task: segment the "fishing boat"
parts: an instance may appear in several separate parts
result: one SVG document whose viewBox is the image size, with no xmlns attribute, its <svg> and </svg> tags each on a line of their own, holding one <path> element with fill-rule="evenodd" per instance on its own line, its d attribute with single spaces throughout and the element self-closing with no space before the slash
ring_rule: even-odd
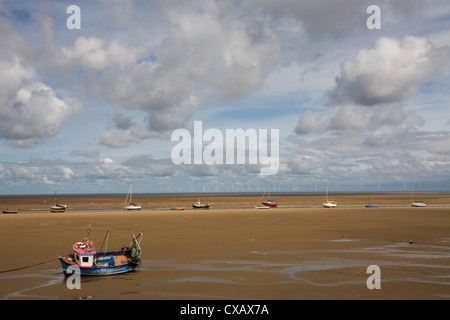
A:
<svg viewBox="0 0 450 320">
<path fill-rule="evenodd" d="M 55 191 L 55 205 L 50 207 L 50 212 L 55 213 L 61 213 L 66 211 L 67 205 L 65 204 L 58 204 L 56 193 Z"/>
<path fill-rule="evenodd" d="M 210 208 L 210 204 L 206 203 L 201 204 L 200 199 L 196 202 L 196 203 L 192 205 L 194 209 L 208 209 Z"/>
<path fill-rule="evenodd" d="M 65 212 L 65 211 L 67 207 L 66 205 L 60 205 L 56 204 L 56 205 L 51 207 L 50 210 L 51 213 L 61 213 Z"/>
<path fill-rule="evenodd" d="M 63 271 L 66 276 L 72 274 L 66 270 L 71 266 L 75 266 L 79 268 L 81 275 L 112 275 L 136 271 L 139 269 L 142 263 L 140 258 L 142 251 L 140 245 L 143 236 L 141 232 L 138 236 L 132 235 L 132 241 L 128 246 L 124 246 L 120 249 L 115 251 L 107 251 L 107 243 L 109 236 L 109 231 L 107 232 L 101 248 L 99 252 L 97 252 L 92 241 L 89 239 L 90 225 L 88 228 L 88 237 L 79 242 L 74 243 L 72 247 L 73 253 L 59 257 Z M 105 251 L 102 251 L 103 245 L 106 241 Z"/>
<path fill-rule="evenodd" d="M 328 208 L 336 208 L 337 206 L 337 205 L 334 201 L 330 201 L 328 198 L 328 185 L 326 188 L 326 200 L 323 204 L 322 203 L 323 207 Z"/>
<path fill-rule="evenodd" d="M 124 205 L 124 209 L 131 211 L 136 211 L 141 209 L 143 207 L 137 204 L 132 202 L 132 185 L 130 185 L 129 191 L 128 191 L 126 199 Z M 127 206 L 128 199 L 129 197 L 129 203 Z"/>
</svg>

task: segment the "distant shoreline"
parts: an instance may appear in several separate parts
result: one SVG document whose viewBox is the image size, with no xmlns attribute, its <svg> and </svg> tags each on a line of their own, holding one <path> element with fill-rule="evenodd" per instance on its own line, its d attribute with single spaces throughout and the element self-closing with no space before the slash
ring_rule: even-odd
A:
<svg viewBox="0 0 450 320">
<path fill-rule="evenodd" d="M 114 194 L 66 194 L 18 195 L 0 195 L 0 210 L 16 209 L 20 212 L 48 212 L 55 203 L 68 205 L 66 213 L 80 211 L 122 211 L 127 194 L 121 193 Z M 174 207 L 181 207 L 187 209 L 192 209 L 192 204 L 199 200 L 210 204 L 212 209 L 232 209 L 253 208 L 261 203 L 262 199 L 267 200 L 268 196 L 260 193 L 175 193 L 146 194 L 138 193 L 133 195 L 133 201 L 142 206 L 141 211 L 156 210 L 168 210 Z M 418 192 L 414 194 L 403 192 L 379 192 L 375 193 L 369 192 L 330 192 L 329 199 L 337 202 L 338 207 L 353 207 L 364 206 L 368 204 L 386 207 L 409 207 L 411 202 L 418 200 L 424 201 L 429 206 L 450 206 L 450 192 Z M 301 208 L 305 207 L 312 208 L 321 206 L 325 199 L 325 193 L 271 193 L 270 198 L 278 202 L 278 207 L 273 210 L 284 208 Z"/>
<path fill-rule="evenodd" d="M 259 192 L 175 192 L 171 193 L 167 192 L 148 192 L 141 193 L 137 192 L 133 192 L 133 195 L 161 195 L 165 196 L 176 195 L 193 195 L 197 196 L 210 195 L 218 196 L 223 195 L 227 196 L 238 195 L 259 195 L 261 196 L 264 191 Z M 385 194 L 412 194 L 413 191 L 340 191 L 335 191 L 329 190 L 329 194 L 352 195 L 369 195 L 376 194 L 380 195 Z M 58 193 L 57 196 L 105 196 L 126 195 L 128 192 L 113 192 L 107 193 L 104 192 L 100 193 Z M 282 192 L 270 191 L 271 195 L 321 195 L 325 193 L 325 191 L 310 191 L 306 192 L 296 191 L 288 192 L 284 191 Z M 51 197 L 55 197 L 55 193 L 39 193 L 33 194 L 0 194 L 0 198 L 5 197 L 46 196 Z M 450 194 L 450 190 L 446 191 L 428 191 L 417 191 L 416 194 Z"/>
</svg>

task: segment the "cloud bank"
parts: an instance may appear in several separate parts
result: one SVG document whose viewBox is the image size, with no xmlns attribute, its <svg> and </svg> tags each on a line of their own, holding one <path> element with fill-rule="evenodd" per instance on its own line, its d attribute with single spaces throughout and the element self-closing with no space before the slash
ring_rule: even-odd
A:
<svg viewBox="0 0 450 320">
<path fill-rule="evenodd" d="M 400 102 L 416 94 L 424 83 L 435 75 L 450 59 L 450 47 L 437 48 L 426 39 L 413 36 L 407 36 L 399 40 L 392 38 L 384 37 L 377 40 L 373 49 L 360 50 L 355 58 L 346 61 L 342 64 L 340 74 L 335 78 L 336 86 L 328 93 L 329 103 L 333 105 L 348 103 L 366 106 L 371 106 L 380 104 Z"/>
</svg>

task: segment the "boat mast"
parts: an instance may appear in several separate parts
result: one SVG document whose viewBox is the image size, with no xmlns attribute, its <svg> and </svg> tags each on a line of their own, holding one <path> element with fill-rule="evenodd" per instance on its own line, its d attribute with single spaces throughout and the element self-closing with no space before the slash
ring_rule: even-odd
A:
<svg viewBox="0 0 450 320">
<path fill-rule="evenodd" d="M 90 229 L 91 225 L 92 224 L 89 224 L 87 230 L 87 241 L 89 241 L 90 237 L 91 227 Z"/>
<path fill-rule="evenodd" d="M 109 236 L 109 230 L 108 230 L 104 239 L 101 246 L 100 251 L 101 252 L 103 248 L 103 246 L 105 243 L 106 241 L 105 250 L 104 249 L 105 253 L 107 251 L 107 247 Z"/>
<path fill-rule="evenodd" d="M 130 185 L 129 193 L 130 195 L 130 205 L 132 202 L 132 185 Z"/>
</svg>

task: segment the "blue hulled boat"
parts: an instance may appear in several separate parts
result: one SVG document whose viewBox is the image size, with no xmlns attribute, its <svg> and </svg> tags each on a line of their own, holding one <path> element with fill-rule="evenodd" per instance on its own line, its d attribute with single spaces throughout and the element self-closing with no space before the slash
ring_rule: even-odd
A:
<svg viewBox="0 0 450 320">
<path fill-rule="evenodd" d="M 89 234 L 90 230 L 88 227 L 88 237 L 83 240 L 72 245 L 73 253 L 60 257 L 59 258 L 64 274 L 69 275 L 73 273 L 66 271 L 71 266 L 76 266 L 79 268 L 81 275 L 111 275 L 136 271 L 141 265 L 141 261 L 140 256 L 142 251 L 140 245 L 142 238 L 142 232 L 138 236 L 132 235 L 132 242 L 127 246 L 122 246 L 121 250 L 111 251 L 103 251 L 97 252 L 92 241 L 89 240 Z M 107 242 L 109 235 L 109 230 L 105 237 L 105 241 Z"/>
</svg>

